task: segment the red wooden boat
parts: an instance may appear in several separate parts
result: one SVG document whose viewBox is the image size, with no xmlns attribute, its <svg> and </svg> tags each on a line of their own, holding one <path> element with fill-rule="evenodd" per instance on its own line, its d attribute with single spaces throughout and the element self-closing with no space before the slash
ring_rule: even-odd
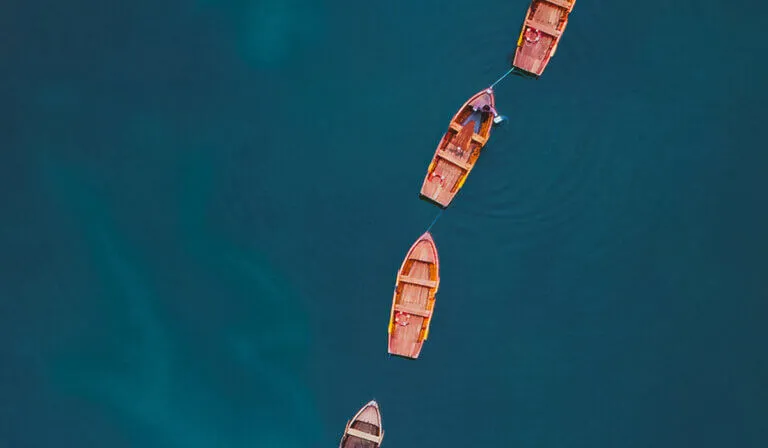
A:
<svg viewBox="0 0 768 448">
<path fill-rule="evenodd" d="M 568 22 L 569 15 L 575 4 L 575 0 L 533 0 L 527 12 L 518 41 L 514 59 L 512 65 L 516 69 L 515 74 L 538 79 L 555 53 L 559 42 Z"/>
<path fill-rule="evenodd" d="M 477 160 L 490 135 L 492 127 L 498 114 L 495 108 L 495 100 L 492 88 L 487 88 L 471 97 L 459 110 L 452 119 L 448 129 L 439 143 L 429 167 L 420 192 L 419 197 L 446 209 L 461 188 Z"/>
<path fill-rule="evenodd" d="M 424 342 L 427 338 L 434 308 L 435 298 L 439 285 L 439 262 L 437 250 L 433 239 L 430 233 L 426 232 L 411 246 L 398 272 L 391 311 L 388 332 L 388 352 L 392 355 L 413 359 L 418 358 Z"/>
<path fill-rule="evenodd" d="M 362 407 L 347 424 L 343 435 L 340 442 L 339 448 L 380 448 L 384 434 L 381 421 L 381 415 L 378 404 L 373 400 Z"/>
</svg>

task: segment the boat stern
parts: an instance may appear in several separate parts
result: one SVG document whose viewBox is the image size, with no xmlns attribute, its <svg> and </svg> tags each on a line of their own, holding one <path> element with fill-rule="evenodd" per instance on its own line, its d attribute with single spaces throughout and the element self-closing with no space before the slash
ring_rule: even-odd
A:
<svg viewBox="0 0 768 448">
<path fill-rule="evenodd" d="M 391 335 L 389 341 L 388 353 L 393 356 L 394 356 L 410 360 L 417 360 L 423 346 L 423 341 L 417 342 L 406 341 L 396 337 L 395 335 Z"/>
<path fill-rule="evenodd" d="M 439 194 L 435 194 L 436 188 L 428 184 L 429 180 L 425 180 L 424 184 L 420 193 L 419 194 L 419 199 L 429 203 L 438 207 L 444 210 L 449 206 L 451 201 L 450 199 L 446 201 L 445 200 L 441 201 Z"/>
</svg>

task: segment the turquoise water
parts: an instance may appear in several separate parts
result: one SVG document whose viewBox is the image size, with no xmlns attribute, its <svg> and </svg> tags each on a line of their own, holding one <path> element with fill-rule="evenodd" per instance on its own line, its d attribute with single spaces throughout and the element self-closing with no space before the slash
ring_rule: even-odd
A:
<svg viewBox="0 0 768 448">
<path fill-rule="evenodd" d="M 525 1 L 489 1 L 477 6 L 452 0 L 368 2 L 294 0 L 138 1 L 120 5 L 86 0 L 66 3 L 7 1 L 0 6 L 2 99 L 0 170 L 0 447 L 317 447 L 337 445 L 347 418 L 372 397 L 382 405 L 386 447 L 472 446 L 547 447 L 766 447 L 768 359 L 765 354 L 768 247 L 764 131 L 767 70 L 758 9 L 721 2 L 578 2 L 557 54 L 539 81 L 510 77 L 497 87 L 497 108 L 511 120 L 496 131 L 460 195 L 432 228 L 441 258 L 441 287 L 429 339 L 417 363 L 386 357 L 386 329 L 394 279 L 406 250 L 436 216 L 437 208 L 416 199 L 428 162 L 449 119 L 465 99 L 504 73 L 527 5 Z"/>
</svg>

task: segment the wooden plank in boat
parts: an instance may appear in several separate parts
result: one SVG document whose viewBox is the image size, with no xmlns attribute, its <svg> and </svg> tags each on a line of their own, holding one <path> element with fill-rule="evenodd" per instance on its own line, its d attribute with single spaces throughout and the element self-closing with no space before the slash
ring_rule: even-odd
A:
<svg viewBox="0 0 768 448">
<path fill-rule="evenodd" d="M 565 9 L 569 12 L 573 9 L 573 2 L 566 0 L 542 0 L 544 1 L 555 5 L 561 7 Z"/>
<path fill-rule="evenodd" d="M 472 135 L 472 140 L 476 141 L 478 143 L 482 146 L 483 146 L 486 144 L 487 140 L 480 135 L 475 133 L 475 134 Z"/>
<path fill-rule="evenodd" d="M 425 310 L 422 308 L 415 307 L 399 304 L 395 304 L 395 311 L 427 318 L 432 314 L 430 310 Z"/>
<path fill-rule="evenodd" d="M 437 156 L 461 168 L 466 171 L 470 171 L 471 166 L 465 162 L 456 158 L 454 155 L 446 151 L 442 150 L 437 153 Z"/>
<path fill-rule="evenodd" d="M 533 28 L 541 32 L 558 38 L 561 34 L 561 32 L 551 25 L 542 22 L 538 22 L 533 20 L 528 19 L 525 23 L 526 26 Z"/>
<path fill-rule="evenodd" d="M 381 444 L 381 437 L 370 434 L 351 427 L 347 429 L 347 434 L 351 436 L 357 437 L 361 439 L 369 441 L 377 444 Z"/>
<path fill-rule="evenodd" d="M 430 280 L 420 279 L 404 275 L 398 276 L 398 281 L 400 282 L 412 284 L 433 288 L 437 285 L 437 281 Z"/>
</svg>

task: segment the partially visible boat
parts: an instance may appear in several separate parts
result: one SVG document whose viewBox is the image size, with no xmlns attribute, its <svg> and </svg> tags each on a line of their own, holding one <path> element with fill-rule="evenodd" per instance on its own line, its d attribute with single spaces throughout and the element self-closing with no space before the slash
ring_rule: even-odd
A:
<svg viewBox="0 0 768 448">
<path fill-rule="evenodd" d="M 384 434 L 381 419 L 381 415 L 379 407 L 375 400 L 371 400 L 360 409 L 351 420 L 348 421 L 343 435 L 340 442 L 339 448 L 380 448 Z"/>
<path fill-rule="evenodd" d="M 427 339 L 434 309 L 436 295 L 439 285 L 439 259 L 435 243 L 430 233 L 425 231 L 410 248 L 398 272 L 395 288 L 388 329 L 388 350 L 389 354 L 412 359 L 418 358 L 423 345 Z"/>
<path fill-rule="evenodd" d="M 488 141 L 495 119 L 499 116 L 495 108 L 495 101 L 493 89 L 487 88 L 477 93 L 464 103 L 452 119 L 446 132 L 439 143 L 429 167 L 420 192 L 419 197 L 446 209 L 463 185 L 479 157 L 480 151 Z"/>
<path fill-rule="evenodd" d="M 522 76 L 538 79 L 542 74 L 550 60 L 555 54 L 557 47 L 568 22 L 569 15 L 573 8 L 576 0 L 533 0 L 527 12 L 518 41 L 514 59 L 512 64 L 515 69 L 515 73 Z"/>
</svg>

